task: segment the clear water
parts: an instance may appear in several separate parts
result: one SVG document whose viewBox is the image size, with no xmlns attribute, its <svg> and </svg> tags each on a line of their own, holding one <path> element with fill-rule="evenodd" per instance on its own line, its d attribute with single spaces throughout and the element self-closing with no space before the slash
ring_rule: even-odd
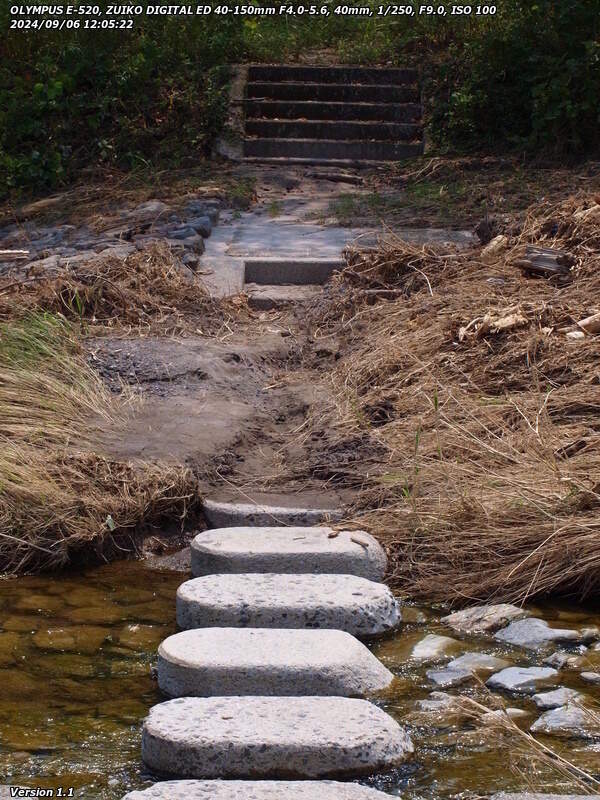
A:
<svg viewBox="0 0 600 800">
<path fill-rule="evenodd" d="M 74 796 L 88 800 L 120 800 L 127 791 L 149 785 L 152 777 L 146 774 L 140 759 L 141 724 L 148 708 L 162 699 L 150 672 L 159 642 L 175 630 L 175 591 L 183 579 L 182 574 L 151 570 L 139 562 L 128 561 L 102 567 L 74 576 L 25 578 L 0 583 L 0 780 L 1 784 L 75 789 Z M 407 622 L 396 636 L 373 645 L 374 652 L 399 676 L 392 691 L 378 701 L 396 718 L 410 726 L 417 754 L 410 766 L 390 776 L 378 777 L 370 782 L 389 794 L 410 798 L 445 798 L 469 791 L 481 794 L 502 789 L 526 789 L 533 780 L 537 789 L 564 791 L 572 786 L 548 772 L 533 774 L 516 756 L 502 747 L 496 736 L 490 736 L 466 723 L 448 724 L 413 717 L 415 701 L 428 695 L 429 690 L 424 667 L 411 666 L 407 658 L 413 645 L 427 632 L 442 632 L 434 614 L 426 611 L 427 622 Z M 575 740 L 558 743 L 559 751 L 582 767 L 598 772 L 600 768 L 600 749 L 597 744 Z M 545 617 L 580 624 L 600 624 L 600 613 L 554 607 L 544 609 Z M 469 649 L 508 653 L 483 640 L 469 642 Z M 519 663 L 533 663 L 531 654 L 519 653 Z M 487 701 L 482 687 L 469 692 Z M 529 701 L 510 703 L 531 709 Z M 534 716 L 520 724 L 527 728 Z"/>
</svg>

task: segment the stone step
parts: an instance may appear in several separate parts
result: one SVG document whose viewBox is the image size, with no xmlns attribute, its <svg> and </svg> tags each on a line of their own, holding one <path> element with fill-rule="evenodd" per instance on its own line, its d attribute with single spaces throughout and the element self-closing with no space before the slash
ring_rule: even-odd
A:
<svg viewBox="0 0 600 800">
<path fill-rule="evenodd" d="M 268 310 L 281 309 L 296 304 L 309 301 L 314 301 L 318 295 L 322 294 L 322 287 L 318 285 L 260 285 L 251 283 L 244 286 L 244 291 L 248 298 L 248 304 L 250 308 L 263 311 Z"/>
<path fill-rule="evenodd" d="M 205 778 L 300 779 L 351 778 L 392 769 L 406 761 L 413 752 L 411 740 L 397 722 L 376 706 L 364 700 L 335 697 L 236 697 L 178 698 L 153 707 L 144 723 L 142 738 L 142 759 L 154 773 L 167 776 Z"/>
<path fill-rule="evenodd" d="M 246 258 L 245 263 L 245 282 L 267 285 L 306 285 L 323 284 L 327 282 L 335 272 L 343 270 L 347 264 L 343 259 L 279 258 Z"/>
<path fill-rule="evenodd" d="M 229 527 L 241 525 L 248 526 L 281 525 L 314 525 L 324 522 L 335 522 L 342 518 L 342 513 L 340 509 L 310 508 L 278 506 L 261 503 L 231 503 L 205 499 L 202 506 L 204 515 L 211 528 Z M 273 288 L 270 284 L 264 288 Z"/>
<path fill-rule="evenodd" d="M 422 106 L 418 103 L 369 103 L 302 101 L 292 101 L 248 99 L 245 104 L 246 118 L 266 119 L 313 120 L 368 120 L 384 122 L 420 122 L 422 115 Z"/>
<path fill-rule="evenodd" d="M 180 586 L 177 593 L 177 621 L 181 629 L 212 627 L 297 628 L 331 628 L 346 631 L 360 638 L 366 638 L 380 635 L 396 628 L 401 620 L 400 606 L 387 586 L 352 575 L 268 574 L 211 575 L 189 580 Z"/>
<path fill-rule="evenodd" d="M 291 158 L 299 158 L 325 161 L 329 159 L 352 161 L 395 161 L 420 155 L 423 151 L 423 143 L 405 143 L 357 141 L 341 141 L 333 140 L 264 138 L 262 139 L 248 139 L 244 141 L 244 156 L 266 158 L 282 157 Z"/>
<path fill-rule="evenodd" d="M 216 574 L 265 573 L 319 574 L 319 573 L 356 575 L 374 581 L 381 581 L 385 575 L 387 560 L 385 552 L 377 540 L 364 531 L 334 531 L 329 527 L 232 527 L 202 531 L 191 542 L 191 558 L 192 574 L 196 577 Z"/>
<path fill-rule="evenodd" d="M 398 103 L 419 102 L 419 88 L 415 85 L 385 85 L 381 84 L 371 85 L 354 85 L 347 83 L 336 83 L 274 82 L 252 82 L 247 84 L 247 97 L 277 100 L 300 101 L 305 100 L 367 102 Z"/>
<path fill-rule="evenodd" d="M 389 795 L 355 783 L 344 783 L 333 781 L 266 781 L 212 780 L 206 781 L 188 780 L 164 781 L 144 790 L 128 793 L 122 800 L 389 800 Z"/>
<path fill-rule="evenodd" d="M 339 140 L 412 141 L 421 137 L 422 129 L 420 125 L 408 123 L 394 123 L 375 121 L 310 121 L 298 120 L 290 121 L 247 119 L 245 126 L 246 135 L 262 138 L 285 138 Z"/>
<path fill-rule="evenodd" d="M 294 65 L 251 65 L 248 69 L 248 80 L 255 82 L 283 82 L 287 81 L 319 83 L 386 84 L 412 84 L 418 80 L 418 70 L 409 68 L 377 68 L 345 66 L 316 66 Z"/>
<path fill-rule="evenodd" d="M 331 696 L 364 697 L 386 689 L 393 681 L 393 674 L 360 642 L 348 633 L 335 630 L 316 630 L 205 628 L 175 633 L 160 644 L 158 652 L 158 681 L 160 689 L 170 697 L 251 695 L 270 696 Z"/>
</svg>

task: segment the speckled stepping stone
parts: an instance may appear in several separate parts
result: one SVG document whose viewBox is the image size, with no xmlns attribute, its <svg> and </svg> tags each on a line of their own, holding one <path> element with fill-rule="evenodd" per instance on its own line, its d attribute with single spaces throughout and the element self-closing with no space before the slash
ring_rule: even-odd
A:
<svg viewBox="0 0 600 800">
<path fill-rule="evenodd" d="M 212 528 L 243 525 L 250 526 L 291 525 L 317 525 L 323 522 L 335 522 L 342 518 L 342 513 L 340 509 L 332 508 L 327 509 L 268 505 L 263 503 L 235 503 L 215 501 L 206 499 L 203 503 L 203 513 Z"/>
<path fill-rule="evenodd" d="M 394 676 L 362 643 L 348 633 L 335 630 L 312 630 L 205 628 L 184 631 L 169 637 L 158 648 L 158 682 L 162 691 L 172 697 L 195 696 L 199 697 L 241 695 L 298 696 L 307 695 L 363 697 L 385 689 L 392 683 Z"/>
<path fill-rule="evenodd" d="M 126 795 L 122 800 L 389 800 L 389 795 L 354 783 L 343 783 L 331 781 L 262 781 L 182 780 L 162 782 L 142 791 L 135 791 Z"/>
<path fill-rule="evenodd" d="M 359 637 L 376 636 L 394 629 L 401 620 L 399 604 L 386 586 L 352 575 L 225 574 L 206 576 L 190 580 L 180 586 L 177 593 L 177 622 L 182 629 L 210 627 L 290 628 L 331 628 L 348 632 Z"/>
<path fill-rule="evenodd" d="M 364 700 L 335 697 L 234 697 L 221 698 L 179 698 L 154 706 L 144 723 L 142 739 L 142 758 L 150 769 L 161 775 L 198 778 L 265 779 L 271 778 L 292 779 L 348 778 L 391 769 L 408 759 L 413 751 L 411 740 L 395 720 L 375 705 Z"/>
<path fill-rule="evenodd" d="M 232 527 L 205 531 L 197 535 L 191 545 L 192 575 L 197 576 L 225 573 L 310 573 L 351 574 L 374 580 L 382 580 L 387 566 L 387 559 L 383 548 L 372 536 L 362 531 L 343 531 L 336 533 L 329 527 Z"/>
</svg>

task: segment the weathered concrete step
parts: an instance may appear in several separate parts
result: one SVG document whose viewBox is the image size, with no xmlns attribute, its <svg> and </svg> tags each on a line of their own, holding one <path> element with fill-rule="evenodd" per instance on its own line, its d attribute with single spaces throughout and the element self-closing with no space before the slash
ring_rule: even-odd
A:
<svg viewBox="0 0 600 800">
<path fill-rule="evenodd" d="M 245 282 L 266 285 L 313 285 L 326 283 L 335 271 L 339 271 L 345 268 L 345 261 L 341 259 L 321 259 L 299 258 L 286 259 L 276 258 L 250 258 L 245 260 Z"/>
<path fill-rule="evenodd" d="M 349 778 L 392 769 L 407 760 L 413 752 L 411 740 L 395 720 L 374 705 L 364 700 L 333 697 L 236 697 L 221 698 L 178 698 L 153 707 L 144 723 L 142 739 L 142 758 L 149 768 L 160 775 L 202 778 L 260 779 L 277 778 L 292 779 Z"/>
<path fill-rule="evenodd" d="M 419 91 L 417 86 L 409 85 L 354 85 L 346 83 L 337 84 L 329 83 L 305 83 L 283 82 L 277 83 L 256 82 L 247 84 L 247 98 L 254 98 L 298 101 L 305 100 L 367 102 L 398 103 L 419 102 Z"/>
<path fill-rule="evenodd" d="M 344 783 L 332 781 L 263 781 L 211 780 L 207 781 L 189 780 L 161 782 L 145 790 L 130 792 L 122 800 L 389 800 L 389 795 L 370 788 L 353 783 Z"/>
<path fill-rule="evenodd" d="M 248 139 L 244 141 L 244 156 L 257 157 L 286 157 L 318 159 L 328 159 L 384 161 L 394 161 L 417 156 L 423 153 L 423 143 L 405 143 L 346 141 L 305 139 L 264 139 Z"/>
<path fill-rule="evenodd" d="M 268 310 L 281 309 L 291 305 L 314 300 L 323 291 L 321 285 L 261 285 L 249 283 L 244 286 L 244 291 L 248 297 L 248 304 L 250 308 L 263 311 Z"/>
<path fill-rule="evenodd" d="M 394 676 L 362 643 L 348 633 L 332 630 L 245 629 L 235 628 L 205 628 L 180 632 L 162 641 L 158 651 L 158 683 L 162 691 L 172 697 L 195 696 L 324 696 L 364 697 L 390 687 Z"/>
<path fill-rule="evenodd" d="M 304 508 L 296 506 L 277 506 L 260 503 L 236 503 L 222 502 L 206 499 L 202 502 L 204 515 L 211 528 L 231 527 L 240 525 L 249 526 L 280 525 L 314 525 L 324 522 L 334 522 L 342 518 L 342 513 L 340 509 L 328 508 Z M 264 288 L 272 288 L 271 284 Z"/>
<path fill-rule="evenodd" d="M 418 103 L 369 103 L 302 101 L 267 100 L 247 99 L 245 104 L 246 118 L 275 119 L 338 120 L 368 120 L 384 122 L 420 122 L 422 115 L 422 106 Z"/>
<path fill-rule="evenodd" d="M 420 125 L 408 123 L 390 123 L 370 121 L 306 121 L 300 120 L 290 121 L 246 119 L 245 135 L 266 138 L 285 138 L 343 140 L 411 141 L 421 137 L 422 129 Z"/>
<path fill-rule="evenodd" d="M 191 558 L 192 574 L 196 577 L 214 574 L 265 573 L 318 574 L 323 573 L 356 575 L 374 581 L 381 581 L 385 575 L 387 560 L 385 552 L 377 540 L 364 531 L 335 531 L 328 527 L 232 527 L 202 531 L 191 542 Z"/>
<path fill-rule="evenodd" d="M 299 575 L 266 573 L 213 575 L 192 579 L 182 584 L 177 591 L 177 621 L 181 629 L 212 627 L 297 628 L 322 628 L 342 630 L 362 638 L 374 637 L 392 630 L 401 622 L 400 606 L 386 585 L 351 575 Z"/>
<path fill-rule="evenodd" d="M 293 65 L 251 65 L 248 69 L 248 80 L 255 82 L 283 82 L 287 81 L 320 83 L 391 84 L 412 84 L 418 80 L 418 70 L 409 68 L 376 68 L 345 66 L 315 66 Z"/>
</svg>

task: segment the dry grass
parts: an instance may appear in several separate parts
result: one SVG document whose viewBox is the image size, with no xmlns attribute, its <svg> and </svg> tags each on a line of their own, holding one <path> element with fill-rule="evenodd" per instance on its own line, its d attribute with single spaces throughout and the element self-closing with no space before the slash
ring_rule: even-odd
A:
<svg viewBox="0 0 600 800">
<path fill-rule="evenodd" d="M 479 248 L 461 252 L 416 246 L 391 239 L 376 250 L 348 253 L 349 267 L 340 290 L 318 314 L 317 347 L 333 335 L 344 340 L 345 352 L 332 377 L 338 406 L 315 424 L 335 428 L 340 441 L 354 441 L 377 455 L 355 462 L 354 484 L 362 486 L 353 509 L 355 523 L 368 527 L 388 545 L 393 555 L 391 581 L 400 594 L 459 603 L 495 598 L 521 602 L 532 596 L 562 591 L 580 598 L 600 593 L 600 376 L 597 336 L 569 340 L 562 329 L 600 309 L 600 207 L 595 196 L 581 195 L 558 204 L 534 207 L 506 251 L 488 263 Z M 515 265 L 528 242 L 568 251 L 576 258 L 571 281 L 561 287 L 550 280 L 524 276 Z M 392 302 L 372 302 L 392 296 Z"/>
<path fill-rule="evenodd" d="M 145 464 L 131 465 L 112 462 L 93 454 L 96 426 L 118 425 L 126 411 L 123 398 L 114 399 L 85 360 L 66 320 L 47 314 L 29 314 L 17 322 L 0 325 L 0 572 L 13 573 L 60 567 L 73 558 L 99 558 L 134 549 L 143 530 L 168 515 L 182 520 L 198 501 L 196 481 L 188 470 Z"/>
</svg>

